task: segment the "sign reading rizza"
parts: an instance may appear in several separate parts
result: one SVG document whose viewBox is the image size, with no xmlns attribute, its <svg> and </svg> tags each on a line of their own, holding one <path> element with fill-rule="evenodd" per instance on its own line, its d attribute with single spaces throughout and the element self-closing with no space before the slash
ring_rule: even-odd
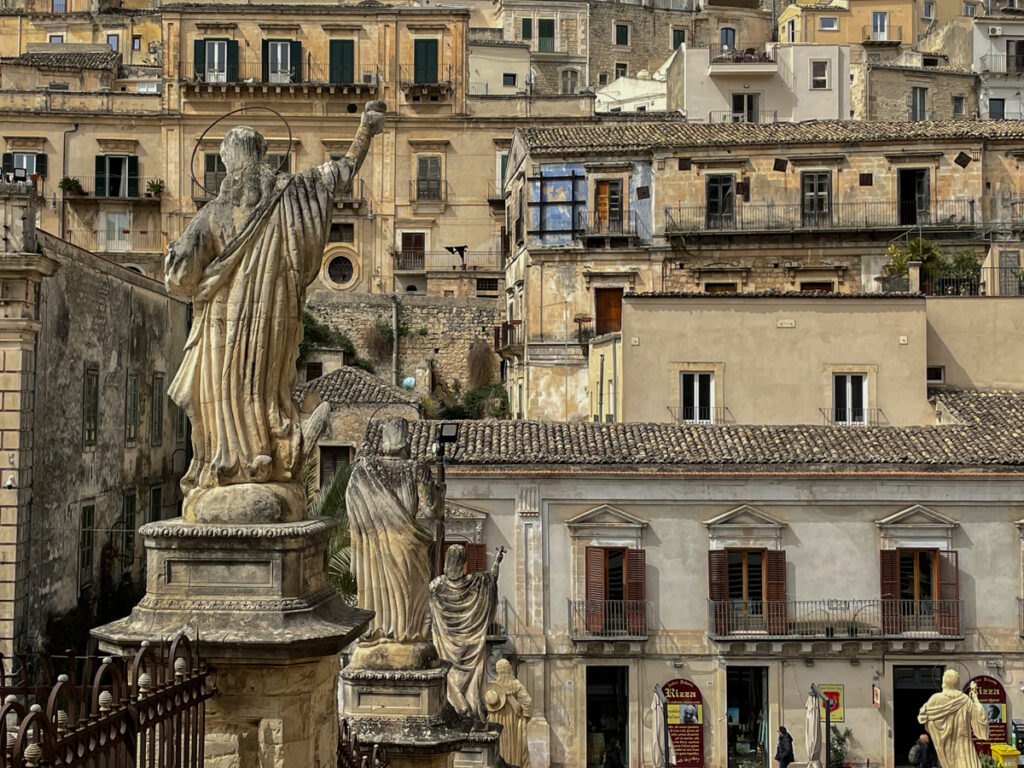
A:
<svg viewBox="0 0 1024 768">
<path fill-rule="evenodd" d="M 970 683 L 976 683 L 979 702 L 985 710 L 988 721 L 989 734 L 987 740 L 974 739 L 975 748 L 980 753 L 989 753 L 992 744 L 1008 743 L 1007 720 L 1007 700 L 1005 690 L 1000 682 L 995 678 L 983 675 L 972 678 L 964 689 L 964 693 L 970 693 Z"/>
<path fill-rule="evenodd" d="M 703 768 L 704 760 L 703 728 L 704 716 L 702 697 L 699 689 L 692 681 L 681 679 L 675 679 L 661 686 L 667 702 L 667 728 L 675 755 L 674 768 Z"/>
</svg>

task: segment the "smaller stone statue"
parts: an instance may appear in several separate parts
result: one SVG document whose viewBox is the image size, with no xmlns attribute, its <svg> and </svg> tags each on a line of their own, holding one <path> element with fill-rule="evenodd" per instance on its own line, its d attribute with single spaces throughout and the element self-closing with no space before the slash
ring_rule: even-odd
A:
<svg viewBox="0 0 1024 768">
<path fill-rule="evenodd" d="M 430 607 L 433 641 L 440 657 L 451 664 L 447 679 L 447 695 L 449 702 L 457 712 L 484 721 L 485 713 L 481 695 L 485 679 L 486 645 L 487 629 L 493 619 L 497 601 L 497 582 L 498 572 L 505 550 L 499 547 L 491 571 L 468 574 L 464 572 L 467 556 L 463 545 L 451 545 L 446 552 L 444 573 L 430 582 Z"/>
<path fill-rule="evenodd" d="M 497 662 L 497 678 L 484 686 L 484 703 L 487 710 L 487 721 L 497 723 L 503 726 L 499 742 L 499 754 L 508 765 L 520 768 L 530 768 L 530 762 L 527 735 L 527 726 L 532 714 L 532 700 L 525 688 L 513 675 L 511 665 L 505 658 Z"/>
<path fill-rule="evenodd" d="M 943 675 L 941 691 L 931 696 L 919 712 L 918 721 L 925 727 L 934 745 L 941 765 L 945 768 L 980 768 L 980 762 L 972 740 L 972 731 L 974 737 L 985 740 L 988 736 L 988 720 L 984 708 L 978 700 L 976 683 L 971 682 L 970 695 L 960 691 L 960 675 L 955 669 L 947 669 Z"/>
</svg>

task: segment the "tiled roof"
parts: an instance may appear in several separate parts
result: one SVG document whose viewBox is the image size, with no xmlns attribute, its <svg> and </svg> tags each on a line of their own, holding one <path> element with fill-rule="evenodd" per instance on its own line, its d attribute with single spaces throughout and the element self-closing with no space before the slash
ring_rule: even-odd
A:
<svg viewBox="0 0 1024 768">
<path fill-rule="evenodd" d="M 34 52 L 25 53 L 15 57 L 3 60 L 4 63 L 16 65 L 52 69 L 72 69 L 76 70 L 89 69 L 111 69 L 117 67 L 121 60 L 121 53 L 109 51 L 107 52 L 84 52 L 66 53 Z"/>
<path fill-rule="evenodd" d="M 505 421 L 462 422 L 457 447 L 464 450 L 459 465 L 535 466 L 539 465 L 632 467 L 638 470 L 661 467 L 720 472 L 734 466 L 749 471 L 821 470 L 865 471 L 889 469 L 920 471 L 985 469 L 1024 472 L 1024 426 L 851 427 L 807 426 L 710 426 L 642 423 L 539 422 Z M 416 421 L 409 423 L 413 455 L 428 459 L 440 422 Z M 362 452 L 372 454 L 378 450 L 382 423 L 376 420 L 369 425 Z"/>
<path fill-rule="evenodd" d="M 978 74 L 970 70 L 960 68 L 944 66 L 915 66 L 885 63 L 872 63 L 870 66 L 871 69 L 906 71 L 918 74 L 942 74 L 960 76 L 978 77 Z"/>
<path fill-rule="evenodd" d="M 751 292 L 718 292 L 714 293 L 700 292 L 646 292 L 626 294 L 628 298 L 693 298 L 710 299 L 733 298 L 753 299 L 764 298 L 770 299 L 787 298 L 825 298 L 830 300 L 843 299 L 917 299 L 924 298 L 924 293 L 896 292 L 849 292 L 845 293 L 826 291 L 785 291 L 763 290 Z"/>
<path fill-rule="evenodd" d="M 931 393 L 932 402 L 940 403 L 949 411 L 952 416 L 965 425 L 992 427 L 1013 431 L 1024 439 L 1024 393 L 1008 390 L 938 390 Z"/>
<path fill-rule="evenodd" d="M 624 123 L 577 124 L 569 123 L 555 127 L 530 127 L 518 130 L 528 149 L 537 153 L 640 152 L 653 150 L 748 145 L 788 145 L 855 144 L 873 142 L 885 142 L 909 145 L 946 140 L 1024 140 L 1024 121 L 986 121 L 964 120 L 893 122 L 811 120 L 798 123 L 686 123 L 658 118 Z"/>
<path fill-rule="evenodd" d="M 530 49 L 529 43 L 515 41 L 490 39 L 486 38 L 471 38 L 468 43 L 470 46 L 478 46 L 497 47 Z"/>
<path fill-rule="evenodd" d="M 384 383 L 368 372 L 349 366 L 345 366 L 309 382 L 295 390 L 295 399 L 301 402 L 308 392 L 315 391 L 320 395 L 321 400 L 333 406 L 341 406 L 359 404 L 393 404 L 417 406 L 417 399 L 403 390 Z"/>
</svg>

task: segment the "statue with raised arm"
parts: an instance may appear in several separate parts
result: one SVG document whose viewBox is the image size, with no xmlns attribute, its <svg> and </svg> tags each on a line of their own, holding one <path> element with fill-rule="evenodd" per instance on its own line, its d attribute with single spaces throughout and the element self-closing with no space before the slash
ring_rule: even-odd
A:
<svg viewBox="0 0 1024 768">
<path fill-rule="evenodd" d="M 455 544 L 446 551 L 444 573 L 430 582 L 430 609 L 433 641 L 440 658 L 452 664 L 447 677 L 447 700 L 457 712 L 484 722 L 486 715 L 482 699 L 487 653 L 486 639 L 488 628 L 493 619 L 497 603 L 497 580 L 499 567 L 504 555 L 504 548 L 498 548 L 492 570 L 465 574 L 467 555 L 464 545 Z"/>
<path fill-rule="evenodd" d="M 219 151 L 227 173 L 217 196 L 199 211 L 179 238 L 167 247 L 165 279 L 169 295 L 192 302 L 194 317 L 182 362 L 168 395 L 187 413 L 192 425 L 193 460 L 182 482 L 185 519 L 195 522 L 274 523 L 301 520 L 305 515 L 305 498 L 300 467 L 316 436 L 304 436 L 292 398 L 306 289 L 318 273 L 328 235 L 334 198 L 350 189 L 374 136 L 384 128 L 384 103 L 370 102 L 348 153 L 341 159 L 295 174 L 280 173 L 266 163 L 266 143 L 262 135 L 250 127 L 235 127 L 226 134 Z"/>
<path fill-rule="evenodd" d="M 971 736 L 984 740 L 988 738 L 988 719 L 984 708 L 978 700 L 977 685 L 972 681 L 969 695 L 960 691 L 960 675 L 955 669 L 947 669 L 942 676 L 942 690 L 932 695 L 920 710 L 918 720 L 926 729 L 935 747 L 940 764 L 945 768 L 980 768 L 980 762 Z"/>
</svg>

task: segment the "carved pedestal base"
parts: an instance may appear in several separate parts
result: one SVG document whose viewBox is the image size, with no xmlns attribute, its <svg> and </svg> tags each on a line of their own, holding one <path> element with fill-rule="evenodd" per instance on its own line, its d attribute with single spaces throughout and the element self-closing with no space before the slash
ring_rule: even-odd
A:
<svg viewBox="0 0 1024 768">
<path fill-rule="evenodd" d="M 328 768 L 336 761 L 338 653 L 365 629 L 371 614 L 348 606 L 326 582 L 326 559 L 333 522 L 323 517 L 294 523 L 210 525 L 178 519 L 142 526 L 147 556 L 147 594 L 129 616 L 92 631 L 105 652 L 131 653 L 144 641 L 161 642 L 181 631 L 199 639 L 199 652 L 210 665 L 215 696 L 208 704 L 206 723 L 206 766 L 214 768 L 290 768 L 296 766 Z"/>
</svg>

